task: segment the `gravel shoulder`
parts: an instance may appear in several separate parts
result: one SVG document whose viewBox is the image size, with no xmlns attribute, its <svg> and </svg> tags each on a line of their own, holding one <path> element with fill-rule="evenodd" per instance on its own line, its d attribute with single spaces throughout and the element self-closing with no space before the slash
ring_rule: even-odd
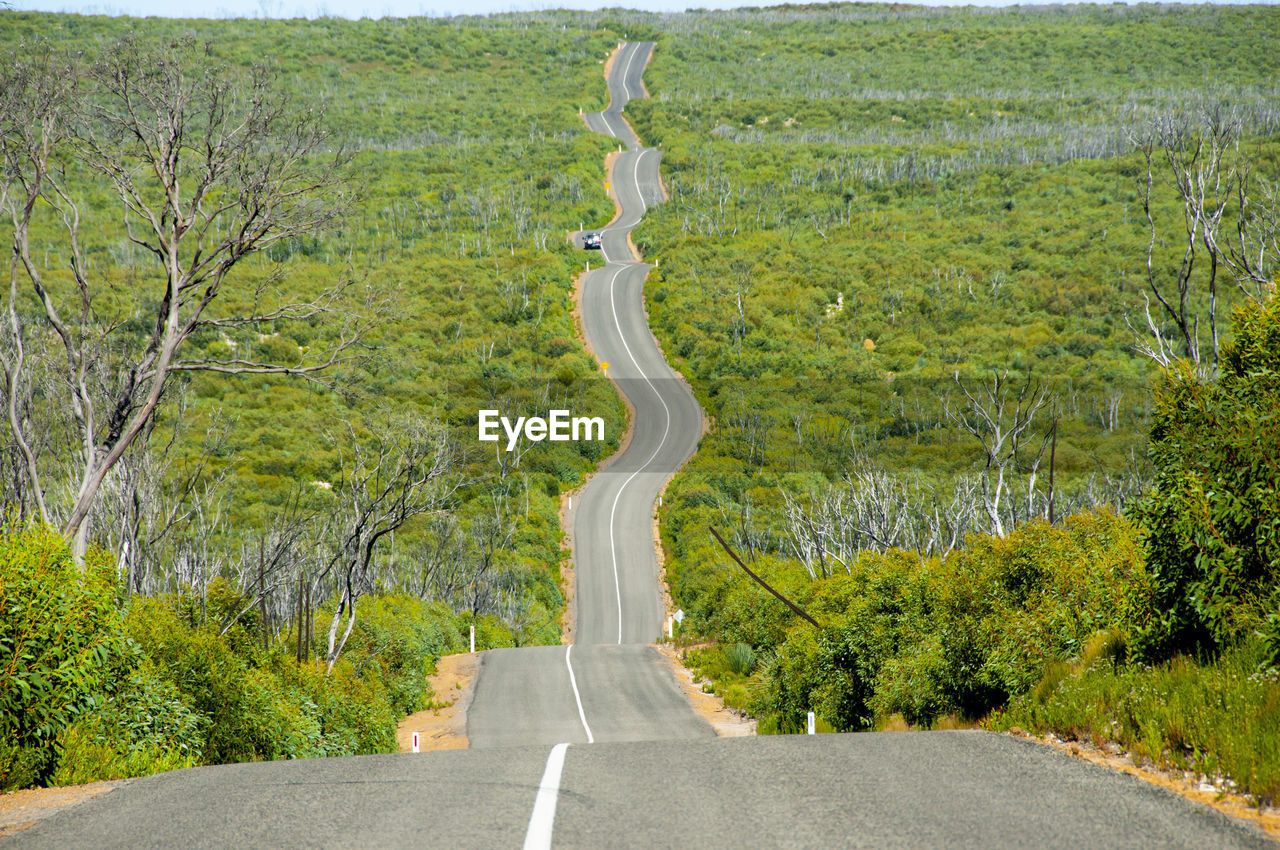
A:
<svg viewBox="0 0 1280 850">
<path fill-rule="evenodd" d="M 73 786 L 19 790 L 0 795 L 0 839 L 6 838 L 34 825 L 39 821 L 63 809 L 110 792 L 125 781 L 117 780 Z"/>
</svg>

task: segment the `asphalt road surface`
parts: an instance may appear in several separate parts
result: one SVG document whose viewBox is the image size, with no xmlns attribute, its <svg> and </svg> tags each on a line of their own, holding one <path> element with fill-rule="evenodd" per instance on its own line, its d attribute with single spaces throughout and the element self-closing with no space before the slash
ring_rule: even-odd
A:
<svg viewBox="0 0 1280 850">
<path fill-rule="evenodd" d="M 6 841 L 13 848 L 282 847 L 891 847 L 1274 848 L 1261 832 L 1144 782 L 1019 739 L 982 732 L 893 733 L 717 739 L 688 706 L 650 643 L 662 626 L 652 535 L 653 501 L 664 480 L 694 451 L 701 427 L 700 409 L 662 360 L 645 323 L 641 295 L 647 267 L 632 260 L 625 234 L 660 196 L 657 150 L 642 148 L 620 116 L 627 99 L 644 95 L 639 79 L 652 45 L 626 44 L 612 64 L 610 110 L 588 117 L 589 126 L 618 138 L 625 149 L 615 162 L 614 187 L 624 210 L 604 234 L 604 265 L 586 279 L 582 314 L 589 339 L 636 409 L 634 436 L 626 452 L 583 491 L 573 518 L 578 576 L 576 644 L 485 652 L 468 720 L 472 750 L 196 768 L 128 782 L 104 796 L 67 809 Z"/>
</svg>

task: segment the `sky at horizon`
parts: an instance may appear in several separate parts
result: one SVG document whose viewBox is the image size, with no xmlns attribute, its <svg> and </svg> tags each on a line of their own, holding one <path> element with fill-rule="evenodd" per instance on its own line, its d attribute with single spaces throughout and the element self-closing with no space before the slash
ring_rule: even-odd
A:
<svg viewBox="0 0 1280 850">
<path fill-rule="evenodd" d="M 724 2 L 684 0 L 607 0 L 601 3 L 590 0 L 566 0 L 559 2 L 544 0 L 210 0 L 197 4 L 176 4 L 171 0 L 0 0 L 0 6 L 20 10 L 92 14 L 171 17 L 180 18 L 310 18 L 330 16 L 355 19 L 389 17 L 475 15 L 556 9 L 594 10 L 611 7 L 657 12 L 679 12 L 691 8 L 740 8 L 778 5 L 782 0 L 731 0 Z M 962 2 L 938 1 L 913 5 L 958 6 L 1017 6 L 1016 0 L 966 0 Z M 1215 0 L 1214 5 L 1246 5 L 1250 0 Z M 1280 0 L 1254 0 L 1255 5 L 1276 5 Z M 1183 5 L 1210 5 L 1187 0 Z"/>
</svg>

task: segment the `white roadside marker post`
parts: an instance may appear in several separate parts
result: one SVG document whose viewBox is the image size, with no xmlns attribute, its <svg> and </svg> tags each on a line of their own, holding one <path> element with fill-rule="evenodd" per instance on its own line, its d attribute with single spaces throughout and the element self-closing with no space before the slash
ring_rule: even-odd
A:
<svg viewBox="0 0 1280 850">
<path fill-rule="evenodd" d="M 412 753 L 420 753 L 420 747 L 419 738 L 420 734 L 418 731 L 414 731 L 412 735 Z"/>
<path fill-rule="evenodd" d="M 470 647 L 469 652 L 474 653 L 475 651 L 475 629 L 474 625 L 470 625 Z"/>
<path fill-rule="evenodd" d="M 674 618 L 670 617 L 667 620 L 667 627 L 668 639 L 673 639 Z"/>
<path fill-rule="evenodd" d="M 816 734 L 816 721 L 815 712 L 811 711 L 807 713 L 807 734 L 812 735 Z"/>
</svg>

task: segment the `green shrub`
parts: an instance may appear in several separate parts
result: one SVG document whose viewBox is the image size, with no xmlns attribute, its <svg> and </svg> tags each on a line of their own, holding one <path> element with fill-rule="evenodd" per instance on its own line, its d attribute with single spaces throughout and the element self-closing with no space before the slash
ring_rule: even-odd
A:
<svg viewBox="0 0 1280 850">
<path fill-rule="evenodd" d="M 977 720 L 1040 683 L 1051 665 L 1089 653 L 1091 658 L 1122 656 L 1130 599 L 1140 595 L 1147 582 L 1136 528 L 1124 518 L 1099 510 L 1068 519 L 1061 528 L 1037 522 L 1020 527 L 1007 538 L 973 537 L 967 548 L 942 560 L 898 552 L 864 555 L 847 574 L 809 583 L 796 598 L 823 624 L 820 632 L 794 618 L 787 637 L 778 648 L 776 662 L 766 666 L 759 696 L 751 703 L 765 730 L 798 731 L 810 709 L 840 731 L 873 728 L 877 719 L 900 715 L 913 725 L 929 726 L 945 715 Z M 1090 640 L 1101 632 L 1109 636 L 1091 647 Z"/>
<path fill-rule="evenodd" d="M 59 785 L 140 776 L 200 763 L 207 719 L 193 710 L 175 686 L 164 678 L 135 644 L 114 658 L 104 692 L 95 695 L 94 706 L 83 714 L 58 737 L 58 765 L 50 779 L 50 784 Z"/>
<path fill-rule="evenodd" d="M 56 764 L 55 742 L 64 729 L 91 704 L 91 695 L 101 686 L 107 662 L 119 646 L 118 588 L 114 566 L 104 553 L 91 551 L 82 567 L 75 566 L 66 539 L 48 527 L 9 518 L 0 529 L 0 740 L 0 790 L 44 782 Z"/>
<path fill-rule="evenodd" d="M 404 595 L 361 599 L 359 617 L 343 653 L 358 675 L 375 678 L 385 692 L 391 707 L 403 715 L 422 709 L 429 694 L 427 678 L 434 669 L 434 661 L 440 654 L 465 649 L 452 625 L 453 615 L 442 603 L 430 603 Z"/>
<path fill-rule="evenodd" d="M 1167 369 L 1156 385 L 1151 451 L 1156 473 L 1155 486 L 1134 513 L 1144 527 L 1152 581 L 1148 610 L 1141 616 L 1134 642 L 1138 656 L 1152 661 L 1167 658 L 1178 652 L 1216 652 L 1264 627 L 1266 616 L 1280 608 L 1280 403 L 1280 301 L 1273 296 L 1264 303 L 1251 303 L 1235 312 L 1235 340 L 1224 346 L 1219 380 L 1206 381 L 1183 363 Z"/>
<path fill-rule="evenodd" d="M 49 780 L 50 785 L 57 786 L 150 775 L 165 771 L 194 766 L 199 763 L 192 754 L 163 748 L 152 743 L 145 743 L 129 745 L 118 739 L 113 739 L 112 730 L 95 720 L 70 726 L 59 737 L 59 763 Z"/>
<path fill-rule="evenodd" d="M 725 652 L 727 664 L 730 670 L 740 676 L 750 675 L 754 670 L 756 662 L 754 651 L 750 645 L 745 643 L 736 643 Z"/>
<path fill-rule="evenodd" d="M 220 636 L 212 623 L 192 623 L 179 612 L 191 607 L 181 599 L 134 599 L 125 622 L 129 634 L 190 706 L 207 720 L 201 745 L 204 763 L 337 755 L 393 751 L 396 716 L 384 684 L 375 673 L 362 678 L 345 656 L 329 675 L 316 665 L 296 663 L 283 643 L 276 643 L 269 652 L 254 641 L 237 640 L 235 627 Z"/>
<path fill-rule="evenodd" d="M 136 598 L 130 606 L 126 620 L 126 631 L 171 683 L 189 700 L 193 709 L 208 719 L 201 748 L 208 763 L 222 763 L 283 757 L 290 754 L 282 739 L 281 718 L 273 714 L 271 695 L 263 691 L 261 682 L 249 676 L 249 666 L 211 626 L 188 623 L 174 609 L 182 604 L 178 600 Z"/>
</svg>

